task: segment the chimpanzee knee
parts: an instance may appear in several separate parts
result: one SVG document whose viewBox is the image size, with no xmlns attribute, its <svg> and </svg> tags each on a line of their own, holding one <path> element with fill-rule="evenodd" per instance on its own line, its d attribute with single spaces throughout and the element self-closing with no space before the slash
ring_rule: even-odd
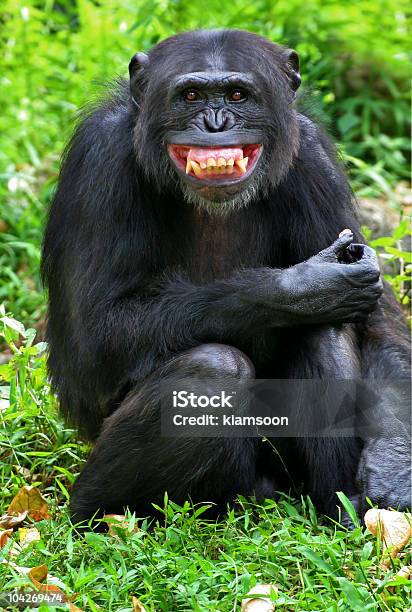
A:
<svg viewBox="0 0 412 612">
<path fill-rule="evenodd" d="M 183 376 L 187 377 L 200 374 L 204 377 L 217 378 L 233 378 L 241 380 L 253 379 L 255 376 L 255 369 L 252 362 L 243 352 L 236 348 L 228 345 L 215 343 L 207 343 L 198 346 L 178 354 L 177 356 L 169 361 L 163 369 L 162 374 L 168 374 L 174 371 L 179 371 Z"/>
</svg>

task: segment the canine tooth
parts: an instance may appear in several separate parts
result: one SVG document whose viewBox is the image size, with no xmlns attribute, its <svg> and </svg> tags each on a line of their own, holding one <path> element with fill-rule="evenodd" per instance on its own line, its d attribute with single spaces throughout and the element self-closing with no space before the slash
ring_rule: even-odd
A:
<svg viewBox="0 0 412 612">
<path fill-rule="evenodd" d="M 236 160 L 236 164 L 240 169 L 242 173 L 246 173 L 246 170 L 248 161 L 248 157 L 242 159 Z"/>
<path fill-rule="evenodd" d="M 226 159 L 222 157 L 220 157 L 219 159 L 218 157 L 217 164 L 218 166 L 222 166 L 225 167 L 226 165 Z"/>
<path fill-rule="evenodd" d="M 214 167 L 216 166 L 216 162 L 214 158 L 208 158 L 207 161 L 207 166 L 210 167 Z"/>
<path fill-rule="evenodd" d="M 234 164 L 234 160 L 235 159 L 231 158 L 227 160 L 226 165 L 228 166 L 232 166 L 233 168 Z"/>
<path fill-rule="evenodd" d="M 200 162 L 200 165 L 201 169 L 206 169 L 207 165 L 205 162 Z"/>
<path fill-rule="evenodd" d="M 186 170 L 186 174 L 190 174 L 189 173 L 191 169 L 191 161 L 189 157 L 187 157 Z"/>
<path fill-rule="evenodd" d="M 192 168 L 196 176 L 198 176 L 202 174 L 200 166 L 198 163 L 192 160 L 191 163 Z"/>
</svg>

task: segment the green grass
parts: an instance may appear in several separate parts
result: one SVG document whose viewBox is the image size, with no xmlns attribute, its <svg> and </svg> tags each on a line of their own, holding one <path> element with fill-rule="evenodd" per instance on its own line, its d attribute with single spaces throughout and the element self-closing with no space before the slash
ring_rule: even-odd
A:
<svg viewBox="0 0 412 612">
<path fill-rule="evenodd" d="M 359 528 L 352 531 L 320 524 L 313 508 L 307 499 L 298 504 L 286 499 L 278 503 L 271 502 L 258 506 L 243 502 L 242 507 L 217 523 L 203 521 L 199 511 L 187 505 L 180 509 L 169 502 L 165 511 L 165 518 L 154 526 L 138 521 L 138 532 L 118 530 L 118 537 L 87 532 L 81 542 L 70 529 L 65 507 L 55 509 L 54 519 L 37 523 L 43 539 L 20 555 L 17 561 L 23 565 L 39 565 L 47 562 L 50 573 L 62 579 L 71 593 L 79 593 L 75 604 L 84 609 L 112 611 L 131 610 L 131 594 L 138 596 L 148 610 L 177 611 L 225 611 L 238 610 L 240 601 L 256 583 L 271 583 L 277 586 L 276 606 L 281 609 L 314 611 L 357 610 L 397 610 L 405 612 L 409 600 L 407 583 L 397 585 L 395 594 L 391 595 L 386 587 L 393 583 L 394 570 L 383 572 L 377 568 L 374 539 Z M 26 583 L 21 577 L 3 568 L 0 583 L 1 590 L 8 590 Z"/>
<path fill-rule="evenodd" d="M 0 375 L 5 384 L 0 390 L 3 401 L 0 413 L 0 485 L 2 490 L 0 513 L 5 513 L 12 498 L 24 484 L 38 485 L 49 504 L 51 518 L 35 523 L 42 537 L 12 560 L 18 565 L 31 567 L 47 564 L 50 574 L 62 580 L 69 594 L 79 593 L 74 603 L 83 610 L 121 611 L 131 609 L 131 595 L 136 595 L 149 611 L 239 611 L 242 597 L 257 583 L 271 583 L 277 586 L 276 609 L 317 611 L 390 610 L 407 611 L 410 595 L 410 583 L 394 577 L 399 568 L 409 562 L 410 555 L 396 561 L 387 573 L 378 568 L 379 549 L 374 538 L 358 525 L 351 530 L 318 516 L 309 498 L 293 500 L 285 496 L 277 503 L 270 501 L 258 506 L 242 498 L 236 510 L 232 510 L 218 522 L 206 522 L 202 516 L 208 504 L 192 507 L 188 502 L 181 508 L 165 498 L 162 520 L 152 523 L 142 517 L 131 517 L 129 531 L 117 530 L 118 537 L 87 532 L 82 539 L 75 534 L 68 517 L 68 492 L 84 461 L 88 450 L 60 420 L 47 382 L 44 343 L 35 343 L 34 332 L 3 315 L 0 320 L 0 332 L 15 354 L 9 364 L 0 367 Z M 6 564 L 0 564 L 0 592 L 28 584 L 28 580 Z M 0 553 L 5 559 L 12 544 L 10 542 Z M 396 584 L 392 594 L 387 587 Z"/>
</svg>

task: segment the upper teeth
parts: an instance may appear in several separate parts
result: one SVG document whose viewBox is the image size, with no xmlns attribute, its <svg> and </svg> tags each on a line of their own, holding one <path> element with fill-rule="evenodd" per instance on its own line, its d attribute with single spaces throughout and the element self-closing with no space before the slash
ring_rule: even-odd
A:
<svg viewBox="0 0 412 612">
<path fill-rule="evenodd" d="M 209 173 L 219 173 L 223 171 L 230 174 L 233 172 L 234 164 L 238 167 L 241 173 L 247 173 L 248 157 L 243 157 L 245 158 L 235 160 L 232 158 L 226 159 L 222 157 L 215 158 L 213 157 L 208 158 L 207 161 L 198 162 L 188 157 L 186 167 L 186 173 L 189 174 L 191 170 L 198 176 L 201 175 L 203 170 L 205 170 Z"/>
</svg>

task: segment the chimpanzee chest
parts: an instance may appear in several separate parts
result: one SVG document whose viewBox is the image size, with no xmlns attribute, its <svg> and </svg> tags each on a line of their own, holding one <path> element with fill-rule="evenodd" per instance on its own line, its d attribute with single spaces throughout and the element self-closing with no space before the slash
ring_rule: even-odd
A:
<svg viewBox="0 0 412 612">
<path fill-rule="evenodd" d="M 208 282 L 213 280 L 227 278 L 240 269 L 270 266 L 272 257 L 272 245 L 271 224 L 260 220 L 256 223 L 256 216 L 247 210 L 241 210 L 225 216 L 207 214 L 199 212 L 193 225 L 192 238 L 188 246 L 183 267 L 193 282 Z"/>
</svg>

